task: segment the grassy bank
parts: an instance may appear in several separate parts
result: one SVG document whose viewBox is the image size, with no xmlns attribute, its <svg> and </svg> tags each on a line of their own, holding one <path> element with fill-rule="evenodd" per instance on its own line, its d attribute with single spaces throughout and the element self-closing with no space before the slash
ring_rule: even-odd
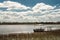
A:
<svg viewBox="0 0 60 40">
<path fill-rule="evenodd" d="M 0 40 L 60 40 L 60 32 L 58 31 L 56 32 L 40 32 L 36 33 L 38 32 L 34 33 L 23 33 L 17 34 L 13 33 L 15 34 L 4 35 L 0 35 Z"/>
</svg>

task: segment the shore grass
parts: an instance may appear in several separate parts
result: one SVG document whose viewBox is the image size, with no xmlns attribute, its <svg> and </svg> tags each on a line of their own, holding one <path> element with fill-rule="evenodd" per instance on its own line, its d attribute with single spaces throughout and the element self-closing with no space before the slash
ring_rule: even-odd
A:
<svg viewBox="0 0 60 40">
<path fill-rule="evenodd" d="M 14 34 L 2 35 L 0 35 L 0 40 L 60 40 L 60 32 L 37 32 L 33 33 L 26 33 Z"/>
</svg>

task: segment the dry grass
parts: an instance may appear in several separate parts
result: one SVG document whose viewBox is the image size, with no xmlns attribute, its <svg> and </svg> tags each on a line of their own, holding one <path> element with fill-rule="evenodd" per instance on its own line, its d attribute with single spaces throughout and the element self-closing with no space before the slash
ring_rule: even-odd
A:
<svg viewBox="0 0 60 40">
<path fill-rule="evenodd" d="M 25 33 L 15 34 L 4 35 L 0 35 L 0 40 L 60 40 L 60 32 L 40 32 L 36 33 L 31 33 L 23 34 Z"/>
</svg>

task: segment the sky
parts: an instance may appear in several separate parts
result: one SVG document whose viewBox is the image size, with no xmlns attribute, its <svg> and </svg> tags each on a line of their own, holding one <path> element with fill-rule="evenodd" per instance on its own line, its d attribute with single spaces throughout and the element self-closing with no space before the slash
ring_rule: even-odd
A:
<svg viewBox="0 0 60 40">
<path fill-rule="evenodd" d="M 59 22 L 60 20 L 60 0 L 0 0 L 0 22 Z"/>
<path fill-rule="evenodd" d="M 56 5 L 59 4 L 60 6 L 60 0 L 9 0 L 11 1 L 18 2 L 23 4 L 27 6 L 34 6 L 35 4 L 43 2 L 44 3 L 52 5 Z M 0 2 L 6 1 L 8 0 L 0 0 Z"/>
</svg>

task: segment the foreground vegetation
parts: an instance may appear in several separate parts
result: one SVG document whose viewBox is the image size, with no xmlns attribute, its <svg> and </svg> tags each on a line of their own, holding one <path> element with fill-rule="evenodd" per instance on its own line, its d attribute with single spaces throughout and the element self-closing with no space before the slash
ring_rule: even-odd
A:
<svg viewBox="0 0 60 40">
<path fill-rule="evenodd" d="M 23 33 L 17 34 L 18 33 L 14 34 L 16 33 L 12 34 L 4 35 L 0 35 L 0 40 L 60 40 L 60 32 L 58 31 L 56 32 L 42 32 L 30 33 Z"/>
</svg>

